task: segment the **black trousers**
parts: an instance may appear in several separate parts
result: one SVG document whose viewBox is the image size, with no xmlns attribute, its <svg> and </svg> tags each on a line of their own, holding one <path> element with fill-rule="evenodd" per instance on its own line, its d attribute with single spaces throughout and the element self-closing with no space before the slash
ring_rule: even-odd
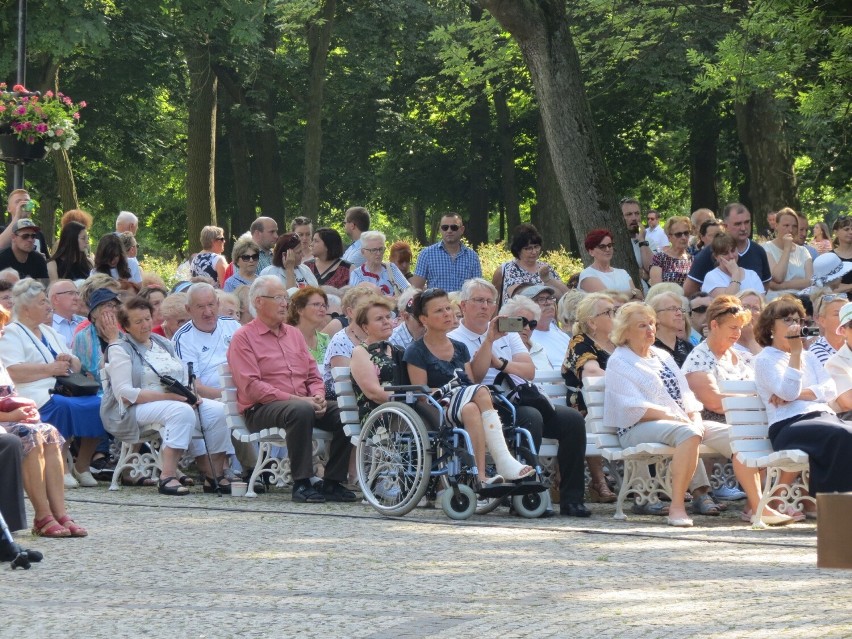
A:
<svg viewBox="0 0 852 639">
<path fill-rule="evenodd" d="M 22 444 L 20 438 L 16 435 L 7 433 L 0 428 L 0 511 L 10 530 L 14 531 L 26 528 L 26 521 L 22 478 L 21 474 L 22 466 Z"/>
<path fill-rule="evenodd" d="M 544 423 L 540 412 L 534 408 L 527 406 L 516 407 L 517 417 L 517 425 L 530 431 L 537 450 L 539 448 L 543 437 L 555 439 L 559 442 L 557 461 L 560 473 L 560 505 L 582 503 L 585 488 L 584 465 L 586 446 L 585 420 L 577 410 L 566 406 L 555 405 L 556 418 Z"/>
</svg>

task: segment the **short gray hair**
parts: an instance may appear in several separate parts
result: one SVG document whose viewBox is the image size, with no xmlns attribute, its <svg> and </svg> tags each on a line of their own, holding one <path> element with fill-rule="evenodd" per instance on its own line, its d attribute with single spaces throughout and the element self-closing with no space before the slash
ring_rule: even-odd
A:
<svg viewBox="0 0 852 639">
<path fill-rule="evenodd" d="M 120 225 L 125 224 L 138 225 L 138 219 L 136 215 L 131 212 L 127 211 L 121 211 L 118 215 L 116 219 L 116 231 Z"/>
<path fill-rule="evenodd" d="M 376 240 L 376 239 L 380 240 L 383 245 L 386 243 L 386 237 L 384 233 L 380 231 L 374 230 L 369 230 L 363 232 L 359 238 L 362 243 L 362 247 L 365 241 Z"/>
<path fill-rule="evenodd" d="M 538 321 L 541 317 L 541 307 L 526 296 L 516 296 L 507 301 L 500 310 L 500 315 L 511 316 L 517 316 L 520 311 L 528 311 L 532 313 L 535 320 Z"/>
<path fill-rule="evenodd" d="M 409 303 L 416 294 L 422 292 L 421 289 L 410 286 L 401 293 L 397 300 L 397 311 L 400 313 L 408 313 L 407 307 Z"/>
<path fill-rule="evenodd" d="M 207 282 L 195 282 L 186 289 L 187 307 L 188 308 L 192 302 L 194 295 L 204 292 L 211 292 L 216 296 L 216 288 Z"/>
<path fill-rule="evenodd" d="M 14 307 L 13 305 L 14 314 L 17 316 L 22 308 L 32 303 L 40 294 L 45 293 L 45 289 L 44 285 L 32 278 L 28 277 L 21 280 L 14 285 L 12 291 L 14 298 Z"/>
<path fill-rule="evenodd" d="M 269 274 L 259 276 L 253 281 L 249 289 L 248 302 L 250 314 L 254 317 L 257 315 L 254 301 L 257 297 L 268 293 L 269 287 L 275 284 L 281 284 L 281 279 L 276 275 Z"/>
<path fill-rule="evenodd" d="M 470 278 L 463 283 L 459 296 L 459 301 L 466 301 L 470 299 L 475 288 L 487 288 L 496 299 L 499 293 L 492 283 L 482 278 Z"/>
<path fill-rule="evenodd" d="M 47 290 L 47 294 L 48 298 L 52 297 L 52 296 L 57 285 L 65 283 L 70 283 L 74 284 L 73 280 L 67 279 L 58 279 L 52 282 L 51 282 Z M 77 288 L 75 284 L 75 291 Z"/>
</svg>

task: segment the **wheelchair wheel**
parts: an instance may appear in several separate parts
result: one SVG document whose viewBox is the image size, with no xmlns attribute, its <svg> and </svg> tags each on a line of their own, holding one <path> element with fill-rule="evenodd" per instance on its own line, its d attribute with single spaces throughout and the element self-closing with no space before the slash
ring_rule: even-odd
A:
<svg viewBox="0 0 852 639">
<path fill-rule="evenodd" d="M 477 506 L 477 497 L 475 492 L 468 486 L 464 484 L 458 484 L 459 494 L 457 497 L 451 488 L 444 490 L 441 497 L 441 504 L 442 508 L 448 517 L 455 520 L 464 520 L 470 518 L 476 510 Z"/>
<path fill-rule="evenodd" d="M 546 492 L 539 492 L 522 495 L 516 495 L 512 496 L 512 504 L 516 512 L 523 517 L 528 518 L 537 518 L 541 516 L 547 508 L 548 500 L 545 498 Z"/>
<path fill-rule="evenodd" d="M 402 516 L 414 509 L 427 490 L 430 478 L 431 458 L 428 435 L 421 419 L 412 408 L 403 403 L 390 402 L 375 409 L 367 418 L 361 430 L 356 451 L 358 480 L 365 499 L 380 513 L 390 516 Z"/>
</svg>

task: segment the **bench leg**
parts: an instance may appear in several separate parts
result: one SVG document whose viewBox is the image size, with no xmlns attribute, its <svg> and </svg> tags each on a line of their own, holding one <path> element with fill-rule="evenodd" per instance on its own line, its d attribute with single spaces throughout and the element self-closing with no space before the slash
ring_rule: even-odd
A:
<svg viewBox="0 0 852 639">
<path fill-rule="evenodd" d="M 132 444 L 122 443 L 121 452 L 113 474 L 112 480 L 109 490 L 116 491 L 120 489 L 120 478 L 123 470 L 130 469 L 130 479 L 150 478 L 157 479 L 162 468 L 160 453 L 161 440 L 158 435 L 155 439 L 145 440 Z M 147 443 L 151 451 L 150 453 L 133 452 L 133 446 L 142 444 Z"/>
<path fill-rule="evenodd" d="M 769 502 L 773 500 L 780 500 L 782 503 L 781 507 L 774 509 L 783 514 L 790 515 L 796 510 L 802 510 L 802 502 L 809 501 L 815 505 L 816 501 L 814 497 L 806 493 L 809 483 L 809 470 L 802 470 L 802 484 L 795 480 L 793 484 L 782 483 L 781 479 L 786 469 L 779 467 L 767 467 L 766 472 L 766 479 L 762 496 L 757 508 L 757 512 L 752 525 L 752 529 L 764 529 L 769 526 L 763 521 L 763 512 Z"/>
</svg>

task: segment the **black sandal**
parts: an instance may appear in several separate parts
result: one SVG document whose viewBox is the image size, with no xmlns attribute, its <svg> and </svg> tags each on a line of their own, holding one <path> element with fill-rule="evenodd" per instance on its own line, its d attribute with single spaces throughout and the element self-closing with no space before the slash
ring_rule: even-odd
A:
<svg viewBox="0 0 852 639">
<path fill-rule="evenodd" d="M 226 480 L 224 476 L 219 477 L 214 481 L 211 477 L 204 476 L 203 481 L 203 493 L 216 493 L 218 485 L 218 491 L 222 494 L 231 494 L 231 484 L 222 482 Z"/>
<path fill-rule="evenodd" d="M 184 474 L 177 478 L 182 486 L 189 487 L 196 485 L 195 484 L 194 480 L 188 475 Z"/>
<path fill-rule="evenodd" d="M 132 479 L 121 474 L 120 479 L 120 484 L 123 486 L 131 486 L 138 487 L 149 486 L 153 486 L 157 485 L 157 480 L 150 477 L 141 477 L 136 479 Z"/>
<path fill-rule="evenodd" d="M 175 476 L 162 478 L 158 483 L 158 491 L 160 494 L 172 496 L 181 496 L 188 495 L 189 491 L 186 487 L 181 485 L 177 486 L 167 486 L 172 481 L 179 481 Z"/>
</svg>

